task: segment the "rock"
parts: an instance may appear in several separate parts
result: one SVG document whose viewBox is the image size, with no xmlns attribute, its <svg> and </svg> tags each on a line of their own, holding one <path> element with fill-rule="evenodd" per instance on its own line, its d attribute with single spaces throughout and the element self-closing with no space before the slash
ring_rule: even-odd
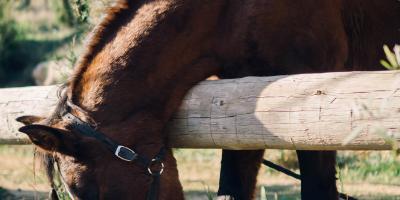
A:
<svg viewBox="0 0 400 200">
<path fill-rule="evenodd" d="M 58 84 L 66 82 L 66 81 L 71 74 L 72 73 L 72 69 L 71 64 L 68 60 L 64 59 L 60 60 L 54 60 L 42 62 L 37 65 L 34 69 L 32 73 L 33 79 L 34 79 L 36 84 L 39 85 L 51 85 Z"/>
</svg>

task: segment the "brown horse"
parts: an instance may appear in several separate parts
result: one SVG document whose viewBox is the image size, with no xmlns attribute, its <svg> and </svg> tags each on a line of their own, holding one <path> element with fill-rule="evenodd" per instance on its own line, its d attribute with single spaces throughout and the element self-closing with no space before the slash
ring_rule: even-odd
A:
<svg viewBox="0 0 400 200">
<path fill-rule="evenodd" d="M 186 92 L 197 83 L 212 75 L 217 75 L 222 78 L 236 78 L 250 75 L 259 76 L 313 72 L 380 69 L 378 61 L 383 56 L 380 50 L 383 44 L 391 45 L 400 42 L 400 3 L 396 0 L 305 0 L 301 1 L 275 0 L 263 0 L 233 1 L 221 0 L 199 1 L 167 0 L 151 1 L 125 1 L 118 3 L 111 8 L 103 22 L 98 26 L 70 81 L 57 109 L 51 117 L 23 117 L 18 120 L 27 124 L 20 130 L 29 136 L 32 142 L 48 154 L 49 175 L 52 176 L 52 161 L 56 162 L 67 187 L 75 199 L 145 199 L 158 191 L 159 199 L 183 200 L 182 188 L 179 181 L 176 162 L 169 147 L 160 157 L 160 149 L 167 147 L 164 126 L 179 105 Z M 263 153 L 259 151 L 224 151 L 223 156 L 219 195 L 231 195 L 236 199 L 252 199 L 257 173 Z M 302 199 L 338 199 L 335 179 L 335 152 L 309 151 L 298 151 L 302 181 Z M 151 163 L 152 158 L 161 158 L 165 165 L 164 172 L 159 178 L 159 188 L 154 190 L 156 176 L 150 176 L 143 164 L 155 165 L 151 169 L 161 167 L 159 159 Z M 119 143 L 135 150 L 142 159 L 125 148 L 123 152 L 135 160 L 131 162 L 122 161 L 112 152 Z"/>
</svg>

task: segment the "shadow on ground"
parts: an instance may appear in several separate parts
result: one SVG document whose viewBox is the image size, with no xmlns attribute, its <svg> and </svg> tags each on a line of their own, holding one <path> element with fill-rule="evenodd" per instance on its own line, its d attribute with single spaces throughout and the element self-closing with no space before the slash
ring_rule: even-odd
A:
<svg viewBox="0 0 400 200">
<path fill-rule="evenodd" d="M 3 200 L 30 200 L 47 199 L 48 195 L 48 193 L 46 192 L 42 192 L 27 190 L 7 190 L 3 188 L 0 188 L 0 199 Z"/>
</svg>

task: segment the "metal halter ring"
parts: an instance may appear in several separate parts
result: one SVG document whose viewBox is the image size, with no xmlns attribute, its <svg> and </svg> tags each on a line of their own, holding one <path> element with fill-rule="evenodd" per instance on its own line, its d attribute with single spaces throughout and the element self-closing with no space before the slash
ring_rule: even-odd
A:
<svg viewBox="0 0 400 200">
<path fill-rule="evenodd" d="M 151 170 L 151 165 L 152 167 L 153 163 L 159 163 L 161 167 L 161 169 L 157 172 L 158 174 L 156 175 L 161 175 L 163 173 L 164 169 L 164 163 L 157 159 L 152 159 L 148 167 L 147 168 L 148 171 L 150 175 L 152 175 L 156 173 Z"/>
</svg>

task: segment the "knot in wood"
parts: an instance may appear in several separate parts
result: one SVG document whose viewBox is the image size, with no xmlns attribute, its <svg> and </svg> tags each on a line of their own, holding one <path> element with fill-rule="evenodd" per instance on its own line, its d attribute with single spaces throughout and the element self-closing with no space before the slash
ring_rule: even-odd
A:
<svg viewBox="0 0 400 200">
<path fill-rule="evenodd" d="M 321 90 L 317 90 L 314 94 L 315 95 L 326 95 L 326 93 L 325 92 Z"/>
</svg>

